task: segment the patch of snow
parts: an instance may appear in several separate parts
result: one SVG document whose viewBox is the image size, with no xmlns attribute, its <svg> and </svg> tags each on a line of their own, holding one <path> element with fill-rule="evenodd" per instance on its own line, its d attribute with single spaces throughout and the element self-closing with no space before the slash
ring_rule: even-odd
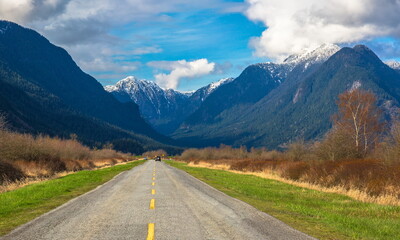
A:
<svg viewBox="0 0 400 240">
<path fill-rule="evenodd" d="M 351 93 L 353 91 L 360 88 L 362 84 L 361 83 L 361 82 L 357 80 L 358 81 L 354 81 L 350 90 Z"/>
<path fill-rule="evenodd" d="M 180 93 L 189 97 L 193 95 L 196 91 L 197 90 L 192 90 L 190 91 L 178 91 L 176 92 L 180 92 Z"/>
<path fill-rule="evenodd" d="M 211 83 L 208 88 L 208 92 L 210 93 L 214 91 L 216 89 L 222 85 L 223 85 L 232 81 L 233 81 L 233 78 L 223 78 L 216 82 Z"/>
<path fill-rule="evenodd" d="M 4 26 L 1 26 L 0 29 L 0 34 L 5 34 L 6 32 L 10 27 L 10 23 L 6 22 L 5 22 Z"/>
<path fill-rule="evenodd" d="M 191 96 L 192 96 L 196 99 L 198 98 L 201 100 L 199 101 L 204 101 L 208 96 L 221 86 L 231 82 L 235 79 L 233 78 L 223 78 L 216 82 L 213 82 L 195 91 Z"/>
<path fill-rule="evenodd" d="M 266 70 L 270 73 L 270 77 L 276 81 L 276 82 L 280 83 L 286 78 L 288 74 L 292 69 L 292 68 L 290 65 L 286 64 L 283 63 L 283 64 L 267 62 L 268 63 L 261 63 L 255 64 L 253 65 L 257 66 Z"/>
<path fill-rule="evenodd" d="M 223 85 L 233 81 L 235 79 L 233 78 L 223 78 L 216 82 L 214 82 L 210 84 L 205 87 L 201 88 L 205 90 L 204 94 L 201 100 L 202 101 L 203 101 L 213 92 L 218 88 Z"/>
<path fill-rule="evenodd" d="M 108 85 L 103 88 L 108 92 L 113 92 L 118 90 L 117 86 L 113 85 Z"/>
</svg>

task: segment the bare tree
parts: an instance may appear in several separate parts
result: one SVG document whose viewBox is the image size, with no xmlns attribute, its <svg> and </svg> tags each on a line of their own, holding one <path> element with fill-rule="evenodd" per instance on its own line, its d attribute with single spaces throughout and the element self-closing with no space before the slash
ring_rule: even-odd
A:
<svg viewBox="0 0 400 240">
<path fill-rule="evenodd" d="M 357 89 L 356 90 L 348 91 L 340 95 L 337 102 L 338 106 L 338 113 L 334 115 L 334 131 L 338 132 L 346 137 L 351 139 L 352 146 L 359 156 L 363 157 L 373 149 L 381 136 L 384 128 L 384 125 L 381 120 L 382 113 L 376 105 L 376 98 L 373 93 Z"/>
</svg>

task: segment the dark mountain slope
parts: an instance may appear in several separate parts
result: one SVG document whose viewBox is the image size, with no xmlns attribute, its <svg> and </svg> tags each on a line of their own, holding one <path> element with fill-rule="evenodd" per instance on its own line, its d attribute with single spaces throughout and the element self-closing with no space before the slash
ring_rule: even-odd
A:
<svg viewBox="0 0 400 240">
<path fill-rule="evenodd" d="M 246 109 L 236 112 L 238 116 L 232 121 L 226 121 L 222 124 L 192 126 L 196 134 L 190 135 L 189 130 L 186 136 L 187 140 L 203 144 L 207 141 L 214 143 L 215 138 L 227 144 L 254 146 L 264 146 L 275 148 L 289 142 L 300 138 L 308 140 L 320 137 L 331 127 L 331 115 L 337 111 L 335 102 L 339 94 L 349 89 L 359 87 L 372 91 L 378 95 L 380 105 L 384 106 L 390 111 L 399 104 L 400 94 L 400 76 L 397 72 L 386 65 L 370 50 L 364 46 L 357 46 L 353 48 L 344 48 L 335 54 L 324 63 L 308 73 L 305 71 L 303 76 L 299 75 L 298 69 L 294 69 L 285 82 L 257 102 Z M 199 134 L 199 129 L 208 134 Z"/>
<path fill-rule="evenodd" d="M 168 138 L 158 135 L 140 116 L 137 105 L 130 103 L 123 104 L 118 101 L 110 94 L 104 91 L 103 87 L 94 79 L 80 70 L 68 54 L 64 50 L 53 45 L 40 35 L 32 30 L 24 28 L 16 24 L 0 20 L 0 112 L 6 115 L 10 126 L 15 130 L 37 134 L 42 133 L 54 136 L 67 137 L 73 133 L 78 134 L 80 140 L 92 146 L 120 139 L 130 139 L 126 145 L 145 147 L 156 146 L 163 146 L 147 137 L 136 135 L 138 133 L 152 137 L 167 143 Z"/>
<path fill-rule="evenodd" d="M 105 91 L 101 85 L 92 77 L 81 70 L 64 49 L 55 46 L 42 36 L 33 30 L 27 29 L 6 21 L 0 21 L 0 28 L 5 29 L 0 36 L 0 61 L 17 73 L 23 78 L 52 94 L 56 96 L 65 104 L 88 115 L 98 118 L 125 129 L 153 137 L 160 137 L 140 116 L 138 108 L 136 104 L 132 103 L 121 104 L 110 94 Z"/>
<path fill-rule="evenodd" d="M 333 56 L 325 63 L 313 74 L 281 95 L 269 96 L 258 103 L 248 112 L 249 121 L 254 120 L 255 125 L 260 124 L 265 130 L 265 134 L 258 137 L 252 144 L 266 144 L 272 147 L 301 138 L 308 140 L 322 136 L 331 126 L 331 117 L 337 110 L 336 104 L 337 96 L 344 91 L 359 87 L 363 89 L 373 91 L 378 97 L 379 101 L 379 105 L 385 106 L 390 113 L 392 107 L 398 106 L 400 95 L 400 75 L 395 71 L 383 64 L 379 58 L 370 50 L 364 46 L 357 46 L 353 48 L 344 48 L 339 52 Z M 261 121 L 266 119 L 270 119 L 265 123 Z M 258 113 L 263 112 L 261 116 Z"/>
<path fill-rule="evenodd" d="M 282 94 L 268 96 L 253 107 L 248 113 L 249 121 L 254 120 L 255 125 L 260 124 L 265 131 L 265 133 L 254 140 L 251 144 L 265 144 L 272 147 L 301 138 L 308 140 L 322 136 L 331 126 L 331 117 L 337 110 L 336 104 L 337 96 L 347 90 L 360 87 L 360 88 L 372 91 L 378 95 L 380 105 L 384 105 L 389 108 L 394 106 L 398 106 L 400 79 L 400 75 L 382 63 L 378 57 L 370 50 L 364 46 L 357 46 L 353 48 L 344 48 L 333 56 L 314 73 Z M 268 119 L 265 123 L 261 121 Z"/>
<path fill-rule="evenodd" d="M 120 148 L 119 150 L 139 153 L 152 146 L 156 147 L 162 145 L 150 139 L 115 127 L 95 119 L 81 115 L 64 105 L 57 97 L 50 95 L 43 90 L 21 79 L 17 74 L 8 72 L 3 68 L 0 67 L 0 112 L 6 115 L 7 121 L 12 130 L 34 134 L 46 134 L 63 138 L 69 138 L 71 134 L 78 134 L 79 140 L 90 146 L 101 147 L 102 144 L 116 140 L 124 139 L 129 146 L 125 148 Z M 8 82 L 14 80 L 20 84 L 31 87 L 31 91 L 24 91 Z"/>
<path fill-rule="evenodd" d="M 251 123 L 243 128 L 240 123 L 247 119 L 247 111 L 260 100 L 266 96 L 271 95 L 275 92 L 285 91 L 290 88 L 292 84 L 300 81 L 311 74 L 324 62 L 335 53 L 340 50 L 339 46 L 331 44 L 325 44 L 313 50 L 290 56 L 281 64 L 269 63 L 256 64 L 249 67 L 237 78 L 230 83 L 230 89 L 215 91 L 210 96 L 193 115 L 189 117 L 173 135 L 175 138 L 195 143 L 201 146 L 211 144 L 215 145 L 219 142 L 236 145 L 239 142 L 244 142 L 251 141 L 257 136 L 253 133 L 247 130 L 253 126 Z M 213 111 L 213 114 L 206 114 Z"/>
<path fill-rule="evenodd" d="M 211 94 L 204 102 L 199 109 L 186 119 L 184 125 L 193 125 L 201 123 L 212 123 L 216 121 L 216 117 L 224 111 L 231 108 L 236 107 L 242 108 L 259 100 L 280 84 L 286 76 L 286 66 L 272 63 L 268 63 L 264 64 L 257 64 L 247 67 L 237 79 L 220 87 Z M 270 70 L 274 68 L 274 72 Z"/>
</svg>

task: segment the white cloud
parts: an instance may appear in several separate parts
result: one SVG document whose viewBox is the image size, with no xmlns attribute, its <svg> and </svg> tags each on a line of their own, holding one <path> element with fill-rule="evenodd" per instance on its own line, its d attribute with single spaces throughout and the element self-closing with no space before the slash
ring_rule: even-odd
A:
<svg viewBox="0 0 400 240">
<path fill-rule="evenodd" d="M 6 0 L 0 0 L 0 14 L 1 18 L 8 20 L 13 21 L 20 23 L 25 23 L 33 21 L 47 19 L 62 13 L 67 5 L 71 0 L 12 0 L 14 1 Z"/>
<path fill-rule="evenodd" d="M 82 44 L 71 46 L 69 48 L 69 53 L 74 56 L 75 60 L 79 66 L 86 72 L 90 72 L 94 75 L 101 80 L 106 74 L 110 74 L 112 72 L 122 74 L 124 75 L 129 74 L 138 69 L 142 64 L 138 61 L 134 61 L 126 56 L 124 51 L 120 51 L 109 44 L 101 43 L 94 43 L 92 44 Z"/>
<path fill-rule="evenodd" d="M 150 62 L 146 65 L 159 69 L 171 71 L 169 74 L 161 73 L 155 75 L 155 80 L 161 87 L 165 88 L 169 88 L 176 89 L 179 85 L 181 79 L 186 78 L 193 78 L 203 76 L 209 74 L 213 72 L 215 68 L 215 63 L 210 62 L 206 59 L 200 59 L 189 62 L 185 60 L 175 61 L 158 61 Z"/>
<path fill-rule="evenodd" d="M 131 53 L 134 55 L 141 55 L 148 54 L 159 53 L 163 51 L 160 47 L 156 46 L 149 46 L 147 47 L 143 47 L 134 49 Z"/>
<path fill-rule="evenodd" d="M 109 71 L 127 72 L 137 68 L 137 64 L 130 65 L 128 61 L 121 63 L 121 59 L 138 59 L 141 55 L 159 53 L 163 51 L 160 47 L 154 46 L 145 39 L 141 39 L 137 36 L 126 36 L 120 37 L 112 31 L 119 28 L 132 32 L 136 27 L 151 26 L 162 23 L 174 21 L 170 13 L 186 13 L 193 10 L 216 9 L 227 9 L 231 11 L 238 10 L 240 4 L 226 3 L 222 0 L 204 0 L 200 1 L 172 0 L 165 1 L 155 0 L 36 0 L 0 0 L 0 19 L 10 20 L 34 29 L 42 34 L 52 42 L 65 48 L 85 71 L 104 72 L 109 65 Z"/>
<path fill-rule="evenodd" d="M 122 62 L 116 63 L 112 61 L 107 58 L 99 57 L 95 58 L 94 58 L 87 61 L 83 60 L 79 61 L 79 65 L 86 71 L 98 72 L 102 73 L 103 72 L 113 72 L 126 73 L 131 72 L 137 70 L 140 65 L 140 63 L 136 62 Z"/>
<path fill-rule="evenodd" d="M 324 43 L 349 43 L 364 40 L 369 40 L 376 37 L 385 36 L 400 37 L 400 23 L 399 19 L 400 11 L 400 0 L 394 0 L 284 0 L 247 0 L 248 6 L 246 14 L 249 19 L 262 22 L 267 28 L 260 37 L 256 37 L 251 40 L 250 44 L 255 50 L 256 56 L 268 57 L 279 61 L 291 54 L 300 52 L 305 49 L 312 49 Z"/>
<path fill-rule="evenodd" d="M 1 18 L 13 21 L 18 21 L 26 17 L 33 7 L 30 0 L 13 1 L 1 0 L 0 1 L 0 14 Z"/>
<path fill-rule="evenodd" d="M 10 20 L 26 26 L 31 27 L 57 43 L 66 46 L 77 44 L 89 40 L 101 39 L 108 35 L 111 29 L 118 26 L 123 26 L 129 23 L 131 28 L 136 24 L 147 24 L 161 22 L 171 21 L 172 17 L 165 13 L 175 13 L 186 12 L 193 9 L 199 10 L 206 9 L 229 9 L 240 6 L 234 3 L 225 3 L 221 0 L 204 0 L 200 1 L 172 0 L 165 1 L 155 0 L 113 0 L 0 0 L 0 19 Z"/>
</svg>

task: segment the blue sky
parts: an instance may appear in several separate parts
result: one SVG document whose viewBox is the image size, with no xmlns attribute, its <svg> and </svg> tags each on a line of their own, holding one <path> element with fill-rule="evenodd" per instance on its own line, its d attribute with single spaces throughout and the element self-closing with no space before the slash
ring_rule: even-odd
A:
<svg viewBox="0 0 400 240">
<path fill-rule="evenodd" d="M 134 75 L 139 78 L 154 79 L 154 75 L 160 71 L 144 64 L 153 61 L 171 61 L 184 60 L 191 61 L 205 57 L 209 61 L 217 64 L 218 71 L 211 74 L 193 79 L 186 78 L 181 81 L 178 89 L 184 91 L 197 89 L 213 81 L 216 81 L 222 78 L 238 76 L 245 67 L 250 64 L 267 59 L 253 56 L 252 49 L 248 46 L 250 37 L 259 36 L 265 28 L 262 24 L 253 22 L 249 20 L 241 13 L 222 13 L 212 10 L 204 10 L 204 11 L 174 14 L 169 15 L 174 19 L 168 22 L 158 22 L 151 24 L 140 24 L 130 23 L 112 30 L 111 34 L 132 43 L 125 45 L 126 51 L 143 47 L 153 47 L 159 49 L 154 53 L 145 54 L 138 56 L 132 56 L 128 59 L 135 62 L 138 61 L 141 63 L 137 70 L 132 71 L 126 74 Z M 108 84 L 115 83 L 115 79 L 106 77 L 99 80 L 104 84 Z M 113 72 L 91 72 L 95 75 L 104 76 L 108 74 L 113 75 Z"/>
<path fill-rule="evenodd" d="M 384 60 L 399 60 L 400 52 L 400 2 L 393 0 L 265 0 L 192 0 L 33 0 L 1 1 L 0 18 L 16 22 L 39 32 L 55 44 L 66 49 L 81 68 L 92 75 L 104 85 L 113 84 L 131 74 L 140 79 L 154 80 L 162 87 L 185 91 L 194 90 L 219 79 L 238 76 L 245 67 L 253 63 L 269 61 L 279 62 L 290 55 L 313 49 L 325 43 L 331 43 L 343 46 L 352 46 L 356 44 L 366 44 Z"/>
</svg>

